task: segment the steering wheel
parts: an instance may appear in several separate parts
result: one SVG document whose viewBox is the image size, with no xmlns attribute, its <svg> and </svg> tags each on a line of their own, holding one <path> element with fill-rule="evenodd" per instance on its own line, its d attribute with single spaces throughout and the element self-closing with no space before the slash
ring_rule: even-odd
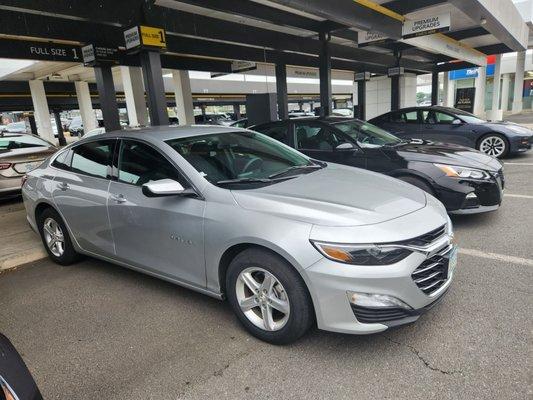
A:
<svg viewBox="0 0 533 400">
<path fill-rule="evenodd" d="M 262 159 L 257 157 L 254 157 L 247 161 L 242 170 L 241 174 L 251 171 L 257 170 L 261 169 L 263 165 L 263 161 Z"/>
</svg>

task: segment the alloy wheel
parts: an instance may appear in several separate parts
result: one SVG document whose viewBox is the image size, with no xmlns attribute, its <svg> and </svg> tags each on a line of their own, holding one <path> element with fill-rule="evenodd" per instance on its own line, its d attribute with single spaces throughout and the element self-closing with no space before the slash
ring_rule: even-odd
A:
<svg viewBox="0 0 533 400">
<path fill-rule="evenodd" d="M 496 136 L 491 136 L 484 138 L 481 142 L 479 147 L 482 152 L 491 156 L 498 157 L 504 153 L 506 148 L 506 144 L 503 138 Z"/>
<path fill-rule="evenodd" d="M 289 318 L 290 310 L 290 305 L 288 296 L 281 282 L 270 272 L 258 267 L 251 267 L 243 270 L 239 275 L 235 286 L 237 301 L 242 311 L 249 321 L 259 328 L 268 331 L 276 331 L 282 329 L 286 324 Z"/>
<path fill-rule="evenodd" d="M 63 232 L 59 224 L 52 218 L 46 218 L 43 225 L 43 232 L 46 244 L 53 255 L 57 257 L 61 257 L 65 251 L 65 240 Z"/>
</svg>

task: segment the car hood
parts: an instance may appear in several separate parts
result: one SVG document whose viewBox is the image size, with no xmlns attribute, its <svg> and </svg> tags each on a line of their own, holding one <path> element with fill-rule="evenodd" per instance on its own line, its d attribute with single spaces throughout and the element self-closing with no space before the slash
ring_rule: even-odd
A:
<svg viewBox="0 0 533 400">
<path fill-rule="evenodd" d="M 408 161 L 416 161 L 436 163 L 455 165 L 481 169 L 486 169 L 496 171 L 502 167 L 501 163 L 495 158 L 473 149 L 453 144 L 441 143 L 425 141 L 420 141 L 420 143 L 411 143 L 400 146 L 396 148 L 398 155 Z"/>
<path fill-rule="evenodd" d="M 257 189 L 232 191 L 235 200 L 244 209 L 267 213 L 281 217 L 324 226 L 357 226 L 379 223 L 411 213 L 425 207 L 427 199 L 423 191 L 396 179 L 368 171 L 329 163 L 326 168 L 275 184 Z"/>
</svg>

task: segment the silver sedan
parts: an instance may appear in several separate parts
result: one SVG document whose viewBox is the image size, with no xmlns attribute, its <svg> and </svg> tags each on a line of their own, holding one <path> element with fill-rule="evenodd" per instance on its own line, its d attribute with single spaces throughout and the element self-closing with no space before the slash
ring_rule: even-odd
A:
<svg viewBox="0 0 533 400">
<path fill-rule="evenodd" d="M 364 334 L 384 331 L 390 327 L 413 321 L 442 298 L 452 280 L 456 263 L 456 248 L 453 242 L 452 226 L 444 208 L 435 198 L 408 184 L 373 172 L 313 160 L 285 145 L 259 133 L 233 127 L 212 126 L 166 127 L 108 133 L 84 139 L 61 150 L 41 166 L 29 172 L 22 191 L 29 223 L 40 234 L 50 257 L 59 264 L 71 264 L 82 255 L 96 257 L 164 279 L 220 299 L 227 298 L 243 326 L 260 339 L 274 343 L 288 343 L 300 337 L 315 323 L 320 329 L 347 333 Z"/>
</svg>

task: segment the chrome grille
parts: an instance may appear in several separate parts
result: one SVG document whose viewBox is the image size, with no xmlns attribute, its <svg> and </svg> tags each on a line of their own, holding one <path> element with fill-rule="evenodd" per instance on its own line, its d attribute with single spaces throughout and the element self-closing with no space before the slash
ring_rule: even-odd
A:
<svg viewBox="0 0 533 400">
<path fill-rule="evenodd" d="M 447 265 L 448 261 L 446 258 L 447 254 L 451 251 L 453 247 L 452 245 L 448 245 L 436 254 L 426 260 L 412 273 L 411 277 L 420 290 L 422 290 L 425 294 L 430 295 L 442 287 L 448 278 Z"/>
</svg>

